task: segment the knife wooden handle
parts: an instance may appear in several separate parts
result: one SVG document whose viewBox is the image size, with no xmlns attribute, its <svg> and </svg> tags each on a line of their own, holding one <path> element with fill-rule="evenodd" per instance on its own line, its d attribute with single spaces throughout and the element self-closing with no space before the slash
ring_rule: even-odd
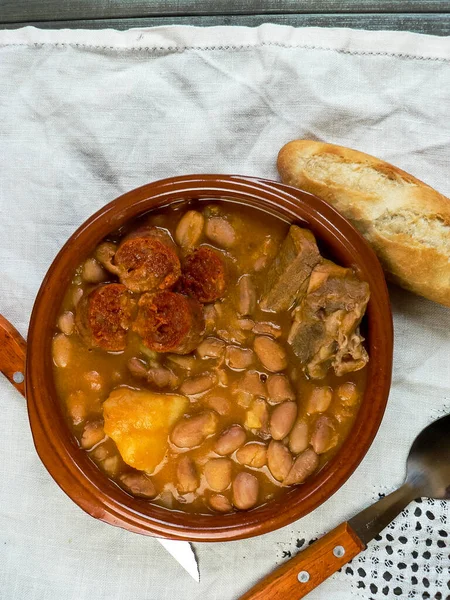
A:
<svg viewBox="0 0 450 600">
<path fill-rule="evenodd" d="M 365 546 L 347 522 L 345 522 L 321 538 L 306 549 L 300 552 L 293 558 L 289 560 L 272 573 L 266 577 L 239 599 L 242 600 L 298 600 L 306 595 L 358 554 Z"/>
<path fill-rule="evenodd" d="M 25 384 L 24 379 L 25 369 L 26 343 L 24 339 L 11 323 L 0 314 L 0 370 L 21 394 L 25 397 Z"/>
</svg>

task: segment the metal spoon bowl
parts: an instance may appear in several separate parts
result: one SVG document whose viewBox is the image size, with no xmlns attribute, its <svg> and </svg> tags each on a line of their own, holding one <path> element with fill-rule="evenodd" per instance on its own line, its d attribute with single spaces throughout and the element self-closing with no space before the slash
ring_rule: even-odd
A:
<svg viewBox="0 0 450 600">
<path fill-rule="evenodd" d="M 359 513 L 348 522 L 360 539 L 365 545 L 377 535 L 413 500 L 420 497 L 425 497 L 437 499 L 450 499 L 450 414 L 433 422 L 420 432 L 412 444 L 407 460 L 407 470 L 405 482 L 400 488 Z"/>
<path fill-rule="evenodd" d="M 417 436 L 412 445 L 407 461 L 407 473 L 406 482 L 422 496 L 437 499 L 450 499 L 450 415 L 447 415 L 429 425 Z"/>
</svg>

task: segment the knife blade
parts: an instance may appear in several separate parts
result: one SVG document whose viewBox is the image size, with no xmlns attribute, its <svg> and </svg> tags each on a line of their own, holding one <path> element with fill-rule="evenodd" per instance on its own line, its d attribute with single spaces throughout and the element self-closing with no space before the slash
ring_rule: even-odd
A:
<svg viewBox="0 0 450 600">
<path fill-rule="evenodd" d="M 417 490 L 406 482 L 399 488 L 363 510 L 347 521 L 349 525 L 364 545 L 364 548 L 372 540 L 404 509 L 407 504 L 418 496 Z"/>
<path fill-rule="evenodd" d="M 196 557 L 192 545 L 188 542 L 184 541 L 172 540 L 161 538 L 156 538 L 158 541 L 187 572 L 198 584 L 200 581 L 199 571 Z"/>
</svg>

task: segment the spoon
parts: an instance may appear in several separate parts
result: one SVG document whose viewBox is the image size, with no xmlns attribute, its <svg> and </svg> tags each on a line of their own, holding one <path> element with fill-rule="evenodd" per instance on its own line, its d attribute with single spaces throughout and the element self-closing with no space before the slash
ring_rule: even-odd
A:
<svg viewBox="0 0 450 600">
<path fill-rule="evenodd" d="M 401 487 L 339 526 L 285 563 L 242 596 L 240 600 L 298 600 L 306 595 L 358 554 L 413 500 L 420 497 L 450 500 L 450 414 L 428 425 L 414 440 L 407 459 L 407 472 L 405 481 Z"/>
</svg>

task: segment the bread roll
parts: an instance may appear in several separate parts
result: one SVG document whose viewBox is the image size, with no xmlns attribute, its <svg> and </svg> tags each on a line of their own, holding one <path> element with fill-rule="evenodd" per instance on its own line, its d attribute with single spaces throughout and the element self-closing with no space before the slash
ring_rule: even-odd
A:
<svg viewBox="0 0 450 600">
<path fill-rule="evenodd" d="M 331 204 L 359 229 L 378 255 L 389 279 L 407 289 L 434 301 L 450 307 L 450 200 L 416 178 L 386 162 L 361 152 L 340 146 L 308 140 L 295 140 L 285 145 L 279 152 L 277 166 L 283 182 L 314 194 Z"/>
</svg>

